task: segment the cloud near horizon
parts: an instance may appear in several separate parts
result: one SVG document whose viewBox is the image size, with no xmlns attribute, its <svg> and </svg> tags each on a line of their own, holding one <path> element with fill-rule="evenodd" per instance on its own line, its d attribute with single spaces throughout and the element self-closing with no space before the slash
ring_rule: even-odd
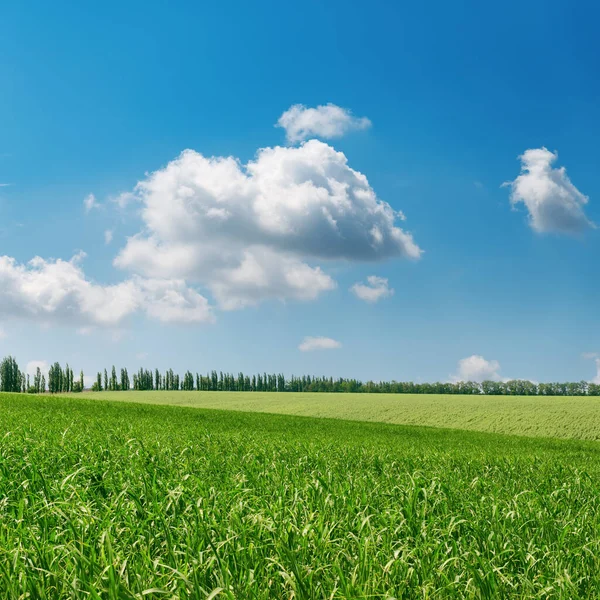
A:
<svg viewBox="0 0 600 600">
<path fill-rule="evenodd" d="M 304 338 L 298 347 L 299 350 L 303 352 L 318 350 L 324 350 L 337 349 L 342 347 L 342 344 L 338 341 L 334 339 L 326 337 L 313 337 L 309 336 Z"/>
<path fill-rule="evenodd" d="M 596 375 L 591 381 L 591 383 L 600 384 L 600 356 L 595 352 L 586 352 L 581 354 L 583 359 L 589 360 L 593 360 L 595 365 L 596 371 Z"/>
<path fill-rule="evenodd" d="M 219 308 L 226 310 L 238 309 L 270 299 L 287 300 L 313 300 L 324 292 L 334 289 L 337 284 L 323 269 L 323 263 L 342 262 L 373 262 L 396 258 L 418 259 L 422 252 L 410 234 L 397 226 L 398 213 L 387 203 L 379 199 L 363 174 L 350 168 L 345 155 L 323 142 L 311 140 L 297 147 L 277 147 L 260 149 L 255 159 L 244 165 L 232 157 L 206 157 L 192 150 L 186 150 L 178 157 L 137 184 L 133 193 L 138 204 L 143 227 L 139 233 L 129 238 L 114 261 L 115 266 L 146 277 L 178 278 L 205 286 L 212 292 Z"/>
<path fill-rule="evenodd" d="M 567 175 L 565 167 L 552 168 L 553 163 L 557 160 L 558 154 L 543 148 L 528 149 L 519 158 L 521 162 L 521 173 L 514 181 L 503 184 L 510 187 L 510 202 L 514 206 L 522 202 L 528 210 L 530 228 L 539 233 L 553 232 L 567 234 L 577 234 L 595 226 L 584 213 L 584 208 L 589 199 L 574 186 Z"/>
<path fill-rule="evenodd" d="M 499 373 L 500 369 L 500 363 L 496 360 L 487 361 L 483 356 L 477 355 L 473 355 L 459 360 L 456 374 L 450 376 L 450 380 L 454 383 L 464 381 L 468 381 L 480 383 L 484 381 L 505 381 L 506 378 L 501 377 Z"/>
<path fill-rule="evenodd" d="M 293 144 L 312 138 L 332 139 L 341 137 L 351 131 L 368 129 L 371 125 L 371 121 L 367 117 L 358 118 L 352 115 L 351 111 L 330 103 L 326 105 L 320 105 L 315 108 L 309 108 L 301 104 L 294 105 L 282 114 L 277 123 L 277 127 L 285 129 L 287 141 Z"/>
</svg>

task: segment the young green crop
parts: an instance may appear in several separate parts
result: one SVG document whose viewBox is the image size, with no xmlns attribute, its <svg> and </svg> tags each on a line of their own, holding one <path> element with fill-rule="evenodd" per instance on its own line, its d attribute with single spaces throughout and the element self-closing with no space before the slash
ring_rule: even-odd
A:
<svg viewBox="0 0 600 600">
<path fill-rule="evenodd" d="M 468 432 L 272 415 L 100 402 L 91 400 L 0 395 L 0 598 L 234 598 L 239 599 L 420 598 L 595 598 L 600 590 L 600 452 L 596 443 L 522 438 Z"/>
<path fill-rule="evenodd" d="M 155 404 L 282 414 L 450 428 L 531 436 L 600 440 L 600 397 L 572 396 L 492 396 L 470 395 L 306 393 L 214 392 L 182 391 L 126 391 L 90 393 L 89 398 Z"/>
</svg>

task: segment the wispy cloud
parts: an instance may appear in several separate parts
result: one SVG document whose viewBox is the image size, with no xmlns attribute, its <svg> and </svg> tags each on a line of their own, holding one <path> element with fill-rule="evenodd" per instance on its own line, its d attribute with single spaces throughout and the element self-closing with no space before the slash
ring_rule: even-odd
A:
<svg viewBox="0 0 600 600">
<path fill-rule="evenodd" d="M 90 193 L 85 197 L 83 201 L 84 207 L 85 212 L 88 213 L 94 209 L 98 209 L 102 206 L 96 199 L 95 195 Z"/>
<path fill-rule="evenodd" d="M 311 337 L 309 336 L 304 338 L 304 339 L 298 347 L 303 352 L 318 350 L 322 350 L 337 349 L 342 347 L 342 344 L 338 341 L 331 338 L 325 337 Z"/>
<path fill-rule="evenodd" d="M 394 293 L 394 289 L 389 287 L 388 279 L 376 276 L 375 275 L 367 277 L 367 284 L 361 283 L 355 283 L 350 289 L 358 298 L 366 302 L 375 303 L 384 298 L 392 296 Z"/>
<path fill-rule="evenodd" d="M 314 137 L 325 139 L 340 138 L 349 131 L 366 129 L 371 126 L 371 122 L 367 117 L 357 118 L 349 110 L 330 103 L 312 108 L 307 107 L 301 104 L 294 105 L 282 114 L 278 121 L 277 126 L 285 129 L 287 138 L 290 143 L 296 143 Z"/>
<path fill-rule="evenodd" d="M 580 356 L 587 360 L 593 360 L 595 364 L 596 370 L 596 376 L 592 379 L 591 383 L 600 384 L 600 355 L 595 352 L 585 352 Z"/>
</svg>

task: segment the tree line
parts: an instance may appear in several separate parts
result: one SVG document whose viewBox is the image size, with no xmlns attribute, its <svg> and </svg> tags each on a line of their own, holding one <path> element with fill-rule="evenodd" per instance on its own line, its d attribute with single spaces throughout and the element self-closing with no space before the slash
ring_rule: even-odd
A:
<svg viewBox="0 0 600 600">
<path fill-rule="evenodd" d="M 7 356 L 0 363 L 0 391 L 5 392 L 28 393 L 43 393 L 48 392 L 53 393 L 82 392 L 84 388 L 84 376 L 83 371 L 80 372 L 79 379 L 75 380 L 73 371 L 67 364 L 63 370 L 58 361 L 49 367 L 47 381 L 46 376 L 38 366 L 32 379 L 29 373 L 22 372 L 13 356 Z"/>
<path fill-rule="evenodd" d="M 212 371 L 205 375 L 188 371 L 181 377 L 171 369 L 165 371 L 141 369 L 131 375 L 125 367 L 118 370 L 113 366 L 109 373 L 107 369 L 97 373 L 96 379 L 91 387 L 91 391 L 152 390 L 286 392 L 390 393 L 395 394 L 433 394 L 557 396 L 600 396 L 600 384 L 582 381 L 565 383 L 536 383 L 525 380 L 471 382 L 450 382 L 422 383 L 390 381 L 386 382 L 361 381 L 357 379 L 303 376 L 292 376 L 287 378 L 282 374 L 261 374 L 247 375 L 241 372 L 237 374 Z M 49 368 L 48 377 L 38 367 L 32 381 L 29 375 L 20 370 L 15 358 L 9 356 L 0 361 L 0 391 L 30 393 L 53 393 L 80 392 L 84 390 L 84 373 L 80 372 L 79 379 L 75 379 L 73 370 L 67 364 L 64 369 L 57 361 Z"/>
</svg>

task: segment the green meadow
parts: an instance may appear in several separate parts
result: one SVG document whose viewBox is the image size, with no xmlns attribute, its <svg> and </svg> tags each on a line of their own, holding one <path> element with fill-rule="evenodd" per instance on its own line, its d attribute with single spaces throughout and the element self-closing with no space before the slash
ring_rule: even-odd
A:
<svg viewBox="0 0 600 600">
<path fill-rule="evenodd" d="M 59 397 L 0 394 L 0 598 L 184 599 L 487 598 L 595 598 L 600 596 L 600 445 L 590 441 L 524 437 L 448 429 L 234 411 L 103 401 L 98 397 Z M 563 411 L 562 426 L 571 432 L 576 428 Z M 225 394 L 217 394 L 214 399 L 233 409 Z M 411 401 L 439 402 L 444 399 L 415 398 Z M 366 405 L 378 398 L 355 398 Z M 300 407 L 302 398 L 289 396 Z M 317 397 L 304 400 L 314 407 Z"/>
</svg>

